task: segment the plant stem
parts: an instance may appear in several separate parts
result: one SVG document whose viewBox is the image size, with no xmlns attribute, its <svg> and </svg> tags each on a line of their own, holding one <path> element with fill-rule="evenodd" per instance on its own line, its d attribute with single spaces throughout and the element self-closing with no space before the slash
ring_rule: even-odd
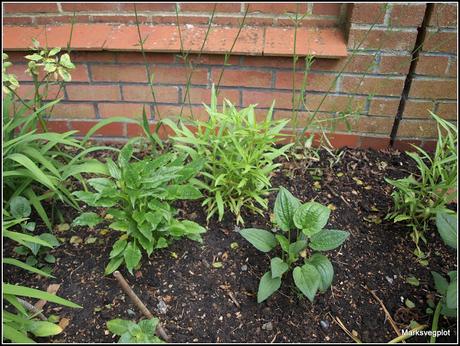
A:
<svg viewBox="0 0 460 346">
<path fill-rule="evenodd" d="M 438 329 L 438 323 L 442 306 L 442 300 L 440 300 L 437 305 L 433 316 L 432 326 L 432 330 L 433 334 L 430 338 L 430 343 L 435 343 L 436 341 L 436 337 L 435 333 Z"/>
</svg>

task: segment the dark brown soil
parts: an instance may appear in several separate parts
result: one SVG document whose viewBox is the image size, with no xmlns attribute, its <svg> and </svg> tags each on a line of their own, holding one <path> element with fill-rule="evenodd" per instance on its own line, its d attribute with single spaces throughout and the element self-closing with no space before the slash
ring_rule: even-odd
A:
<svg viewBox="0 0 460 346">
<path fill-rule="evenodd" d="M 383 309 L 366 287 L 375 292 L 400 328 L 406 328 L 412 319 L 431 326 L 431 316 L 426 314 L 427 297 L 433 296 L 434 290 L 430 270 L 446 274 L 448 270 L 456 270 L 456 253 L 444 246 L 433 226 L 427 235 L 429 242 L 425 249 L 430 253 L 429 265 L 425 268 L 416 262 L 408 227 L 383 220 L 392 205 L 391 189 L 383 177 L 400 178 L 415 170 L 410 158 L 398 152 L 345 149 L 340 160 L 334 164 L 330 155 L 322 151 L 320 161 L 305 169 L 300 161 L 283 162 L 283 166 L 272 179 L 274 189 L 282 185 L 303 201 L 315 200 L 336 209 L 332 211 L 328 227 L 350 231 L 350 237 L 340 248 L 328 253 L 334 265 L 335 275 L 332 288 L 316 297 L 314 305 L 297 293 L 289 273 L 278 292 L 262 304 L 257 304 L 256 297 L 259 279 L 269 267 L 269 257 L 255 249 L 238 234 L 233 217 L 226 217 L 222 222 L 210 221 L 202 244 L 187 240 L 182 240 L 144 260 L 141 269 L 132 276 L 123 269 L 122 273 L 145 304 L 160 319 L 175 342 L 353 342 L 331 317 L 340 319 L 349 331 L 355 333 L 363 342 L 387 342 L 397 336 L 385 316 Z M 117 342 L 107 330 L 106 321 L 115 318 L 139 320 L 142 316 L 122 292 L 114 278 L 103 275 L 111 247 L 118 234 L 113 231 L 101 236 L 101 227 L 97 229 L 75 228 L 57 235 L 66 241 L 51 253 L 58 259 L 53 271 L 54 279 L 40 278 L 8 266 L 4 276 L 5 282 L 22 283 L 45 290 L 52 283 L 61 283 L 58 295 L 82 305 L 83 309 L 62 308 L 50 303 L 45 306 L 45 314 L 57 314 L 62 318 L 68 318 L 70 323 L 63 333 L 54 338 L 52 342 Z M 205 224 L 205 213 L 199 201 L 178 204 L 179 216 Z M 247 214 L 245 227 L 271 228 L 270 216 L 267 212 L 263 217 Z M 440 337 L 439 341 L 456 342 L 456 320 L 441 318 L 439 329 L 450 330 L 450 337 Z M 74 210 L 62 207 L 66 222 L 70 223 L 79 214 Z M 409 275 L 420 279 L 420 286 L 416 287 L 404 282 Z M 69 240 L 73 235 L 83 238 L 82 244 L 70 244 Z M 403 303 L 407 297 L 416 305 L 410 310 Z M 92 245 L 83 243 L 90 235 L 98 238 Z M 410 341 L 427 342 L 429 337 L 414 337 Z M 167 304 L 166 312 L 160 310 L 158 306 L 160 300 Z M 275 190 L 270 196 L 270 211 L 276 196 Z M 213 268 L 212 262 L 222 262 L 222 268 Z M 10 255 L 11 247 L 7 244 L 5 254 Z M 236 241 L 238 249 L 232 249 L 230 245 Z"/>
</svg>

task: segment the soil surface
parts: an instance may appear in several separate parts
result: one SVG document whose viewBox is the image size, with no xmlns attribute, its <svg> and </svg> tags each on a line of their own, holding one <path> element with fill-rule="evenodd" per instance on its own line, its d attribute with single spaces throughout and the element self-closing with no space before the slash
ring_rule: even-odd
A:
<svg viewBox="0 0 460 346">
<path fill-rule="evenodd" d="M 256 295 L 260 278 L 269 268 L 270 258 L 254 248 L 238 234 L 234 218 L 228 215 L 221 223 L 213 218 L 208 225 L 203 244 L 184 239 L 142 260 L 142 267 L 132 276 L 123 268 L 122 273 L 143 302 L 161 322 L 175 342 L 354 342 L 336 323 L 339 319 L 346 328 L 364 342 L 388 342 L 397 336 L 387 319 L 381 305 L 371 294 L 370 289 L 379 297 L 399 328 L 406 328 L 411 320 L 431 326 L 431 316 L 426 313 L 427 299 L 436 297 L 430 270 L 445 274 L 456 269 L 456 253 L 443 244 L 433 224 L 427 235 L 429 242 L 423 249 L 430 253 L 428 267 L 420 266 L 412 253 L 414 246 L 409 236 L 410 228 L 383 219 L 392 207 L 391 188 L 383 178 L 401 178 L 416 170 L 414 163 L 407 155 L 394 151 L 380 151 L 342 149 L 337 160 L 326 152 L 321 152 L 321 159 L 305 167 L 305 160 L 282 161 L 283 165 L 272 178 L 273 188 L 284 186 L 303 202 L 314 200 L 333 209 L 327 228 L 350 231 L 350 237 L 341 247 L 327 253 L 333 264 L 335 273 L 332 288 L 317 296 L 313 304 L 297 292 L 290 273 L 286 276 L 279 291 L 263 303 L 257 304 Z M 64 332 L 54 338 L 41 340 L 56 342 L 116 342 L 118 338 L 107 331 L 106 322 L 115 318 L 138 320 L 144 318 L 124 294 L 113 277 L 103 275 L 112 245 L 119 233 L 106 230 L 107 224 L 94 229 L 73 227 L 66 231 L 54 233 L 64 242 L 51 252 L 57 259 L 52 272 L 55 278 L 42 278 L 9 266 L 5 266 L 4 281 L 46 290 L 50 284 L 60 284 L 58 295 L 81 305 L 84 309 L 71 309 L 48 303 L 43 310 L 46 315 L 55 314 L 70 321 Z M 206 215 L 199 201 L 177 202 L 178 216 L 206 225 Z M 269 211 L 263 216 L 244 214 L 245 227 L 272 229 Z M 450 336 L 437 338 L 439 342 L 456 342 L 457 320 L 441 317 L 439 328 L 450 331 Z M 59 206 L 64 216 L 63 222 L 70 224 L 79 212 L 70 208 Z M 25 259 L 12 251 L 12 244 L 5 241 L 4 255 Z M 420 287 L 413 286 L 405 281 L 410 275 L 419 279 Z M 427 342 L 429 337 L 416 336 L 410 342 Z M 271 212 L 276 195 L 274 190 L 269 197 Z M 72 236 L 81 237 L 82 243 L 69 243 Z M 405 304 L 407 298 L 416 306 L 409 309 Z M 213 268 L 213 262 L 221 262 L 223 267 Z M 89 237 L 94 242 L 85 244 Z"/>
</svg>

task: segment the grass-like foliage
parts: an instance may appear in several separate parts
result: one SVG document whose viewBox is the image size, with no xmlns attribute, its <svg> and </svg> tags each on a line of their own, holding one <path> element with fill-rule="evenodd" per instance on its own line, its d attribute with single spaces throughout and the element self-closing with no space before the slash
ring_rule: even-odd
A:
<svg viewBox="0 0 460 346">
<path fill-rule="evenodd" d="M 116 163 L 110 159 L 106 163 L 108 177 L 91 178 L 87 182 L 95 191 L 75 191 L 74 195 L 89 206 L 108 208 L 105 218 L 112 221 L 108 228 L 122 232 L 121 237 L 114 243 L 110 256 L 110 261 L 106 268 L 106 274 L 112 273 L 124 262 L 130 273 L 140 264 L 143 249 L 149 256 L 155 249 L 166 248 L 171 240 L 184 237 L 201 242 L 201 234 L 207 230 L 196 223 L 188 220 L 179 221 L 174 218 L 176 211 L 170 204 L 176 200 L 196 199 L 202 197 L 201 191 L 195 186 L 193 177 L 202 169 L 203 162 L 199 160 L 194 161 L 188 164 L 184 163 L 185 157 L 170 153 L 152 158 L 130 161 L 133 156 L 133 145 L 129 142 L 120 152 Z M 94 227 L 104 220 L 95 212 L 85 212 L 74 220 L 74 225 Z"/>
<path fill-rule="evenodd" d="M 425 232 L 428 227 L 430 220 L 434 219 L 439 212 L 452 212 L 445 206 L 455 198 L 457 187 L 457 130 L 456 126 L 436 115 L 431 113 L 437 124 L 438 135 L 436 149 L 433 157 L 420 147 L 414 146 L 417 151 L 406 153 L 417 163 L 418 175 L 410 175 L 405 178 L 396 180 L 384 179 L 395 187 L 392 195 L 394 203 L 394 208 L 386 217 L 397 222 L 406 222 L 412 229 L 411 236 L 416 245 L 414 253 L 422 262 L 426 264 L 426 256 L 419 246 L 419 239 L 426 243 Z"/>
<path fill-rule="evenodd" d="M 256 248 L 263 252 L 270 252 L 279 245 L 281 249 L 281 257 L 272 257 L 270 270 L 263 275 L 259 284 L 257 299 L 259 303 L 267 299 L 280 288 L 283 275 L 296 265 L 292 272 L 294 282 L 298 289 L 312 302 L 318 290 L 323 293 L 329 288 L 332 282 L 334 272 L 332 264 L 328 258 L 321 253 L 338 247 L 348 238 L 349 233 L 345 231 L 325 229 L 330 215 L 330 209 L 316 202 L 308 202 L 303 204 L 287 190 L 281 187 L 277 196 L 274 209 L 275 221 L 280 230 L 275 233 L 261 229 L 249 228 L 241 230 L 240 234 Z M 304 263 L 296 264 L 300 260 Z"/>
<path fill-rule="evenodd" d="M 275 146 L 276 141 L 282 136 L 281 132 L 289 120 L 274 121 L 272 116 L 273 110 L 273 104 L 263 121 L 256 121 L 255 109 L 254 105 L 238 110 L 226 99 L 221 110 L 218 109 L 216 94 L 213 87 L 212 92 L 211 106 L 204 105 L 209 116 L 206 121 L 195 120 L 190 122 L 191 126 L 196 130 L 195 134 L 190 130 L 187 124 L 180 122 L 178 126 L 172 121 L 166 119 L 162 121 L 174 130 L 175 134 L 172 138 L 175 142 L 175 148 L 181 152 L 189 154 L 192 159 L 204 158 L 206 160 L 201 176 L 203 180 L 200 186 L 208 193 L 202 204 L 207 207 L 207 217 L 208 221 L 216 212 L 221 221 L 227 209 L 236 216 L 237 223 L 244 223 L 241 213 L 243 207 L 262 214 L 263 210 L 267 209 L 267 196 L 271 188 L 270 177 L 280 164 L 273 162 L 276 158 L 284 154 L 292 144 L 288 144 L 279 148 Z"/>
</svg>

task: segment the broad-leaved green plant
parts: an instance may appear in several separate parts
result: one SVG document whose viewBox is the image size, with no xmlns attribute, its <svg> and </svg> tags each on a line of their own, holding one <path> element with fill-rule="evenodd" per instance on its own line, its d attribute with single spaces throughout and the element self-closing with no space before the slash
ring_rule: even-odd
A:
<svg viewBox="0 0 460 346">
<path fill-rule="evenodd" d="M 156 329 L 159 322 L 159 318 L 143 319 L 138 323 L 128 320 L 118 319 L 114 319 L 107 322 L 107 327 L 110 332 L 116 335 L 120 336 L 118 343 L 143 343 L 147 344 L 154 343 L 163 343 L 165 342 L 156 335 Z"/>
<path fill-rule="evenodd" d="M 341 245 L 349 236 L 348 232 L 340 230 L 325 229 L 330 215 L 330 209 L 316 202 L 308 202 L 303 204 L 286 189 L 281 186 L 275 202 L 274 210 L 275 222 L 280 230 L 274 233 L 266 230 L 253 228 L 241 229 L 240 234 L 256 248 L 263 252 L 270 252 L 279 245 L 281 249 L 281 257 L 271 257 L 270 270 L 263 275 L 259 284 L 257 299 L 259 303 L 265 300 L 280 288 L 283 275 L 289 272 L 294 265 L 292 273 L 294 282 L 300 291 L 312 302 L 318 290 L 324 293 L 330 286 L 333 279 L 334 270 L 331 262 L 322 252 L 334 249 Z"/>
</svg>

